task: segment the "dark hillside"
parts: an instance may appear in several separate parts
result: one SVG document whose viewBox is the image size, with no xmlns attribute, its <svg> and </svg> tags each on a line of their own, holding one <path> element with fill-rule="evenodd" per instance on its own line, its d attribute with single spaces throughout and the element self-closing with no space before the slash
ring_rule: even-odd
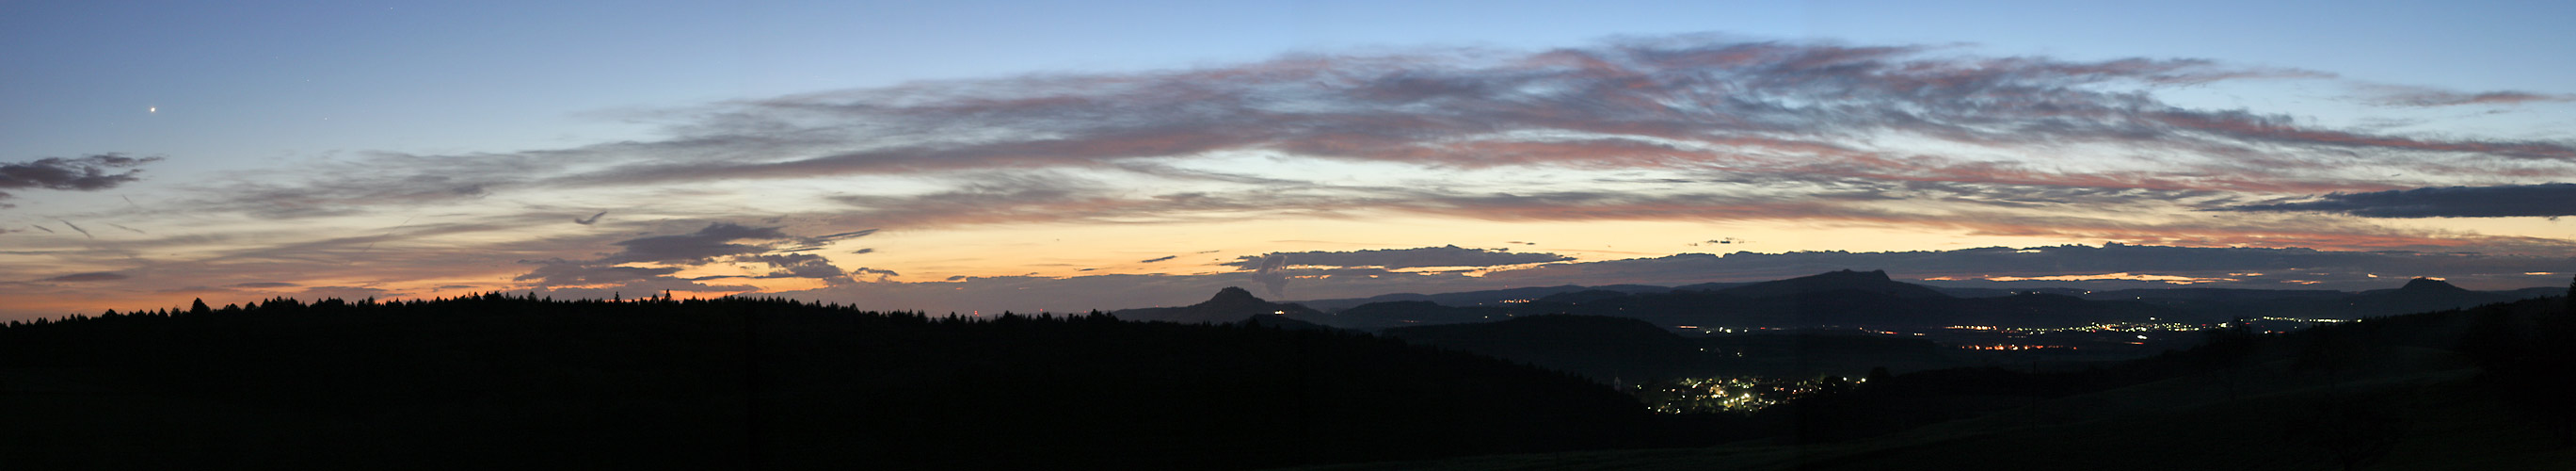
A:
<svg viewBox="0 0 2576 471">
<path fill-rule="evenodd" d="M 1494 322 L 1389 328 L 1383 334 L 1421 344 L 1457 349 L 1496 357 L 1528 362 L 1536 366 L 1581 374 L 1606 383 L 1616 378 L 1635 380 L 1668 376 L 1693 366 L 1702 355 L 1690 342 L 1675 334 L 1641 320 L 1611 317 L 1566 315 L 1536 315 Z"/>
<path fill-rule="evenodd" d="M 271 301 L 251 308 L 103 316 L 0 328 L 0 423 L 0 460 L 15 469 L 110 468 L 411 468 L 876 468 L 1211 469 L 1681 443 L 1631 398 L 1572 376 L 1367 336 L 1256 327 L 1123 322 L 1102 314 L 968 320 L 763 300 L 596 302 L 478 296 L 432 302 L 366 303 Z"/>
<path fill-rule="evenodd" d="M 2283 334 L 2212 330 L 2207 344 L 2150 358 L 2083 368 L 2036 371 L 1993 367 L 1926 371 L 1825 388 L 1825 392 L 1762 410 L 1742 423 L 1769 429 L 1771 438 L 1708 448 L 1476 457 L 1435 461 L 1325 467 L 1316 469 L 1517 469 L 1670 470 L 2090 469 L 2117 470 L 2210 469 L 2576 469 L 2576 408 L 2565 399 L 2576 386 L 2576 310 L 2565 298 L 2541 298 L 2455 310 L 2382 317 Z"/>
</svg>

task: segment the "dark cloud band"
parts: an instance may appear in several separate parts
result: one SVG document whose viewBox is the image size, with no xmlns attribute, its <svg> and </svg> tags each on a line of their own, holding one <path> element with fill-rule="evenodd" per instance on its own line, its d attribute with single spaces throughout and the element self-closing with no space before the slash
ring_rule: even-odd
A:
<svg viewBox="0 0 2576 471">
<path fill-rule="evenodd" d="M 2309 201 L 2231 206 L 2218 209 L 2226 211 L 2304 211 L 2341 213 L 2366 217 L 2389 218 L 2464 217 L 2552 217 L 2576 215 L 2576 184 L 2566 183 L 2475 187 L 2455 186 L 2359 193 L 2336 193 L 2321 196 Z"/>
</svg>

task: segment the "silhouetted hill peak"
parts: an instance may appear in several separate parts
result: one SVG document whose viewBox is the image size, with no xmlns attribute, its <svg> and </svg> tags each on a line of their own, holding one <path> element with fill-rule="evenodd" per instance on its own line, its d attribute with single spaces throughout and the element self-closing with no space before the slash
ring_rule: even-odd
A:
<svg viewBox="0 0 2576 471">
<path fill-rule="evenodd" d="M 1137 321 L 1162 321 L 1186 323 L 1229 323 L 1242 321 L 1248 317 L 1262 315 L 1282 315 L 1307 319 L 1317 318 L 1323 314 L 1315 310 L 1293 303 L 1275 303 L 1253 296 L 1249 291 L 1239 287 L 1227 287 L 1221 289 L 1208 300 L 1190 306 L 1131 309 L 1116 311 L 1113 315 L 1122 319 Z"/>
<path fill-rule="evenodd" d="M 2411 280 L 2398 290 L 2402 292 L 2417 293 L 2469 293 L 2467 290 L 2437 279 L 2417 277 Z"/>
<path fill-rule="evenodd" d="M 1883 294 L 1909 299 L 1946 298 L 1951 297 L 1929 287 L 1893 281 L 1884 270 L 1858 271 L 1846 269 L 1817 275 L 1773 281 L 1717 290 L 1712 292 L 1742 297 L 1761 298 L 1815 294 L 1847 290 Z"/>
<path fill-rule="evenodd" d="M 1263 299 L 1256 297 L 1244 288 L 1231 286 L 1220 289 L 1210 300 L 1198 304 L 1198 306 L 1223 305 L 1237 305 L 1267 303 Z"/>
</svg>

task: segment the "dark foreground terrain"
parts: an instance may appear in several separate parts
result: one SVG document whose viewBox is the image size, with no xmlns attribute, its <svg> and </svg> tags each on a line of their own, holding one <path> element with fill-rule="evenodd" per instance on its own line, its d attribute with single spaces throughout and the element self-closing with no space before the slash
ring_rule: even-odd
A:
<svg viewBox="0 0 2576 471">
<path fill-rule="evenodd" d="M 2200 347 L 2149 358 L 2078 369 L 2032 372 L 1987 367 L 1934 370 L 1882 378 L 1765 410 L 1754 418 L 1786 421 L 1794 426 L 1773 435 L 1708 447 L 1513 455 L 1318 467 L 1333 470 L 1702 470 L 2069 469 L 2104 470 L 2233 469 L 2471 469 L 2576 470 L 2576 310 L 2556 296 L 2457 310 L 2378 318 L 2277 335 L 2221 330 Z"/>
<path fill-rule="evenodd" d="M 848 469 L 1065 468 L 1226 469 L 1521 452 L 1694 445 L 1673 417 L 1651 415 L 1628 396 L 1574 376 L 1375 337 L 1258 327 L 1122 322 L 1102 314 L 963 320 L 766 300 L 595 302 L 479 296 L 445 301 L 391 303 L 275 300 L 253 307 L 106 315 L 0 328 L 0 459 L 11 469 L 99 468 L 416 469 L 525 468 Z"/>
<path fill-rule="evenodd" d="M 1557 339 L 1636 331 L 1666 335 L 1628 319 L 1543 316 L 1488 328 L 1409 333 L 1418 344 L 1394 337 L 1260 322 L 1208 325 L 1121 321 L 1106 314 L 961 319 L 766 300 L 555 301 L 488 295 L 453 300 L 391 303 L 275 300 L 252 307 L 107 314 L 0 328 L 0 461 L 15 469 L 103 468 L 422 469 L 562 467 L 696 469 L 1248 469 L 1307 466 L 1353 469 L 2564 469 L 2576 464 L 2576 315 L 2560 297 L 2337 324 L 2291 333 L 2213 329 L 2202 346 L 2131 361 L 2024 368 L 1984 366 L 1813 380 L 1798 398 L 1749 413 L 1651 415 L 1635 396 L 1584 377 L 1466 353 L 1474 350 L 1584 364 L 1653 361 L 1682 344 L 1596 348 Z M 1840 344 L 1789 337 L 1804 352 Z"/>
</svg>

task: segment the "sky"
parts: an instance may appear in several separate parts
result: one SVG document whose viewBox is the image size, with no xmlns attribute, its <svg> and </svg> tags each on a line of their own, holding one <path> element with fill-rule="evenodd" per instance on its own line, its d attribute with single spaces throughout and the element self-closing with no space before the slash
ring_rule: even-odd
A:
<svg viewBox="0 0 2576 471">
<path fill-rule="evenodd" d="M 2575 269 L 2576 142 L 2576 5 L 2547 2 L 2182 2 L 2070 5 L 2065 2 L 1308 2 L 0 2 L 0 208 L 0 320 L 290 297 L 429 298 L 500 290 L 563 297 L 764 295 L 931 312 L 1068 311 L 1187 304 L 1233 285 L 1279 300 L 1547 285 L 1751 281 L 1851 268 L 1934 284 L 2238 287 L 2367 290 L 2433 276 L 2478 290 L 2561 285 Z"/>
</svg>

